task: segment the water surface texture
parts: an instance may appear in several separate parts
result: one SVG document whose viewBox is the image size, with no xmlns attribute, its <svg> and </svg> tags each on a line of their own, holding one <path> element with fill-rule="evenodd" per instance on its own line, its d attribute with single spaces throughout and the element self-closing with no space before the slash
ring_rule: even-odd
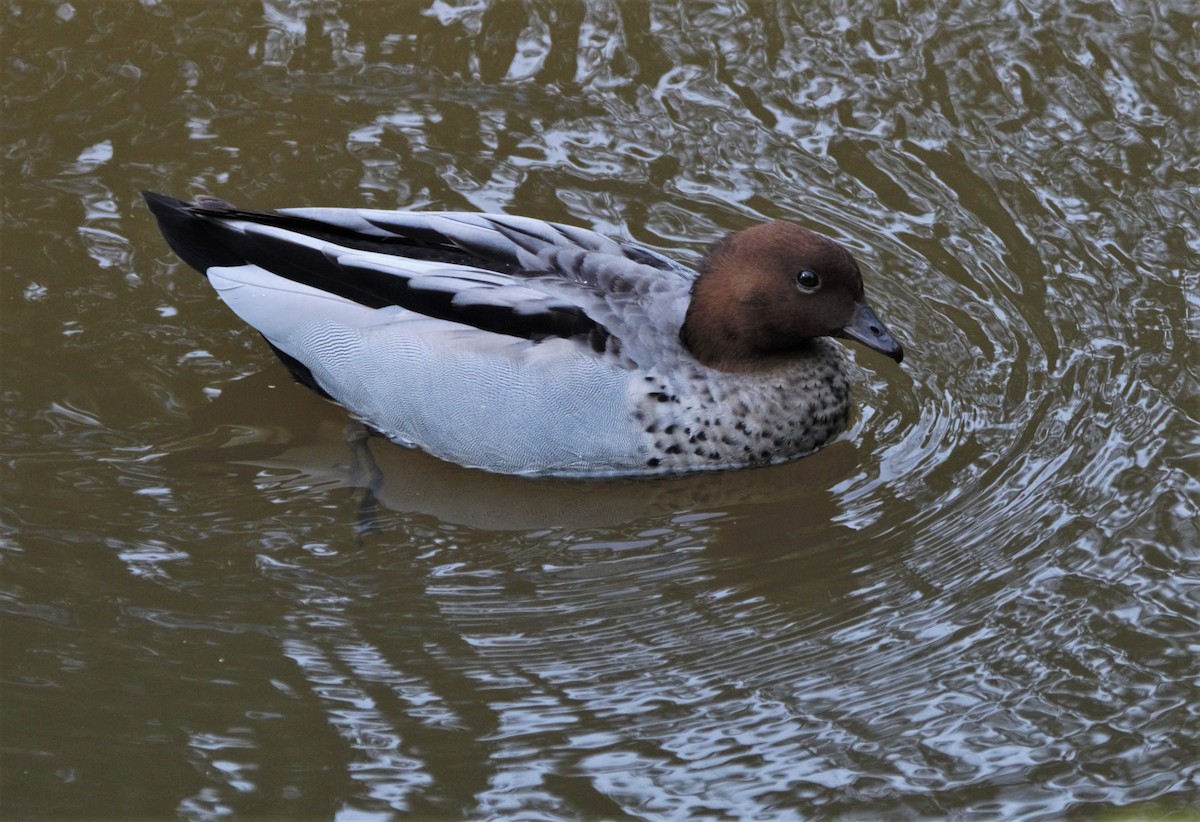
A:
<svg viewBox="0 0 1200 822">
<path fill-rule="evenodd" d="M 1200 802 L 1200 558 L 1197 402 L 1200 145 L 1197 10 L 1190 2 L 783 3 L 349 2 L 12 2 L 3 11 L 2 392 L 0 815 L 212 819 L 225 816 L 555 818 L 1048 817 L 1179 810 Z M 784 467 L 662 481 L 577 483 L 492 477 L 372 439 L 369 460 L 348 445 L 345 412 L 294 384 L 268 350 L 164 244 L 137 193 L 143 187 L 181 196 L 210 192 L 252 208 L 321 205 L 504 211 L 594 228 L 694 263 L 712 240 L 759 220 L 786 217 L 839 239 L 859 256 L 871 301 L 907 348 L 904 366 L 851 346 L 859 414 L 845 437 L 817 455 Z"/>
</svg>

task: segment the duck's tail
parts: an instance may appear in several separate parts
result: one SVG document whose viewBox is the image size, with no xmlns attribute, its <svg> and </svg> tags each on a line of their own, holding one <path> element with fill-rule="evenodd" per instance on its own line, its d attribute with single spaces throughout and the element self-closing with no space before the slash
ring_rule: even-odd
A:
<svg viewBox="0 0 1200 822">
<path fill-rule="evenodd" d="M 234 210 L 228 204 L 214 198 L 202 198 L 194 204 L 149 191 L 142 191 L 143 196 L 158 222 L 161 232 L 171 248 L 184 262 L 202 273 L 215 266 L 235 266 L 244 264 L 246 259 L 228 246 L 221 238 L 227 231 L 219 219 L 213 219 L 212 215 L 219 215 L 223 209 Z"/>
</svg>

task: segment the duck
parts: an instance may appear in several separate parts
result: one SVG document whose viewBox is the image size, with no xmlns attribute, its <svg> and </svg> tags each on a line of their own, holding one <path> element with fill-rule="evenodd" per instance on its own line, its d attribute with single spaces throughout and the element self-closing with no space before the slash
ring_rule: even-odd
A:
<svg viewBox="0 0 1200 822">
<path fill-rule="evenodd" d="M 576 226 L 505 214 L 308 207 L 255 212 L 205 194 L 189 202 L 148 191 L 142 193 L 169 247 L 184 263 L 205 275 L 222 302 L 262 336 L 297 381 L 345 407 L 354 417 L 395 442 L 463 466 L 504 474 L 567 477 L 638 477 L 775 465 L 813 453 L 842 434 L 852 414 L 851 384 L 839 339 L 854 342 L 901 363 L 904 349 L 866 300 L 861 270 L 851 253 L 834 239 L 782 219 L 738 230 L 713 245 L 694 269 L 640 245 Z"/>
</svg>

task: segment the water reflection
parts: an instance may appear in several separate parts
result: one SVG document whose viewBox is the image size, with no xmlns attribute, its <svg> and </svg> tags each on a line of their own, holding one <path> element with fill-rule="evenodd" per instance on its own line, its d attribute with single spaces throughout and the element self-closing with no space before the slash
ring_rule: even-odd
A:
<svg viewBox="0 0 1200 822">
<path fill-rule="evenodd" d="M 1188 13 L 1165 2 L 1131 11 L 1096 5 L 795 9 L 780 4 L 437 3 L 410 10 L 370 3 L 12 5 L 6 13 L 3 385 L 3 532 L 3 811 L 9 815 L 304 815 L 531 816 L 1057 815 L 1194 803 L 1194 558 L 1200 539 L 1194 449 L 1197 201 L 1185 158 L 1197 155 Z M 344 412 L 293 386 L 267 353 L 164 248 L 134 194 L 139 187 L 218 193 L 256 207 L 314 204 L 497 210 L 588 226 L 693 263 L 709 242 L 756 219 L 791 218 L 843 240 L 866 265 L 871 296 L 913 353 L 901 371 L 854 352 L 859 418 L 840 444 L 789 467 L 661 482 L 561 483 L 490 477 L 372 440 L 368 462 L 347 445 Z"/>
</svg>

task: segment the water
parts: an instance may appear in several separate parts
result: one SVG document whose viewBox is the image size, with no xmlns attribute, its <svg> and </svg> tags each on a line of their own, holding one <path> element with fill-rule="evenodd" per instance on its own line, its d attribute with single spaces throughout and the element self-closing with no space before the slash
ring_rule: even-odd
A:
<svg viewBox="0 0 1200 822">
<path fill-rule="evenodd" d="M 17 3 L 3 13 L 3 444 L 0 812 L 9 817 L 432 816 L 465 817 L 1047 817 L 1194 808 L 1200 798 L 1196 673 L 1200 544 L 1196 456 L 1200 145 L 1195 9 L 1188 4 L 774 4 L 336 3 Z M 181 196 L 208 191 L 252 208 L 316 205 L 497 210 L 583 225 L 694 262 L 712 240 L 760 219 L 790 218 L 839 238 L 865 265 L 869 298 L 907 348 L 904 366 L 853 348 L 859 416 L 841 442 L 788 467 L 652 482 L 575 483 L 492 477 L 372 440 L 381 489 L 365 494 L 373 469 L 348 448 L 345 413 L 293 384 L 262 343 L 168 252 L 136 192 L 145 187 Z"/>
</svg>

